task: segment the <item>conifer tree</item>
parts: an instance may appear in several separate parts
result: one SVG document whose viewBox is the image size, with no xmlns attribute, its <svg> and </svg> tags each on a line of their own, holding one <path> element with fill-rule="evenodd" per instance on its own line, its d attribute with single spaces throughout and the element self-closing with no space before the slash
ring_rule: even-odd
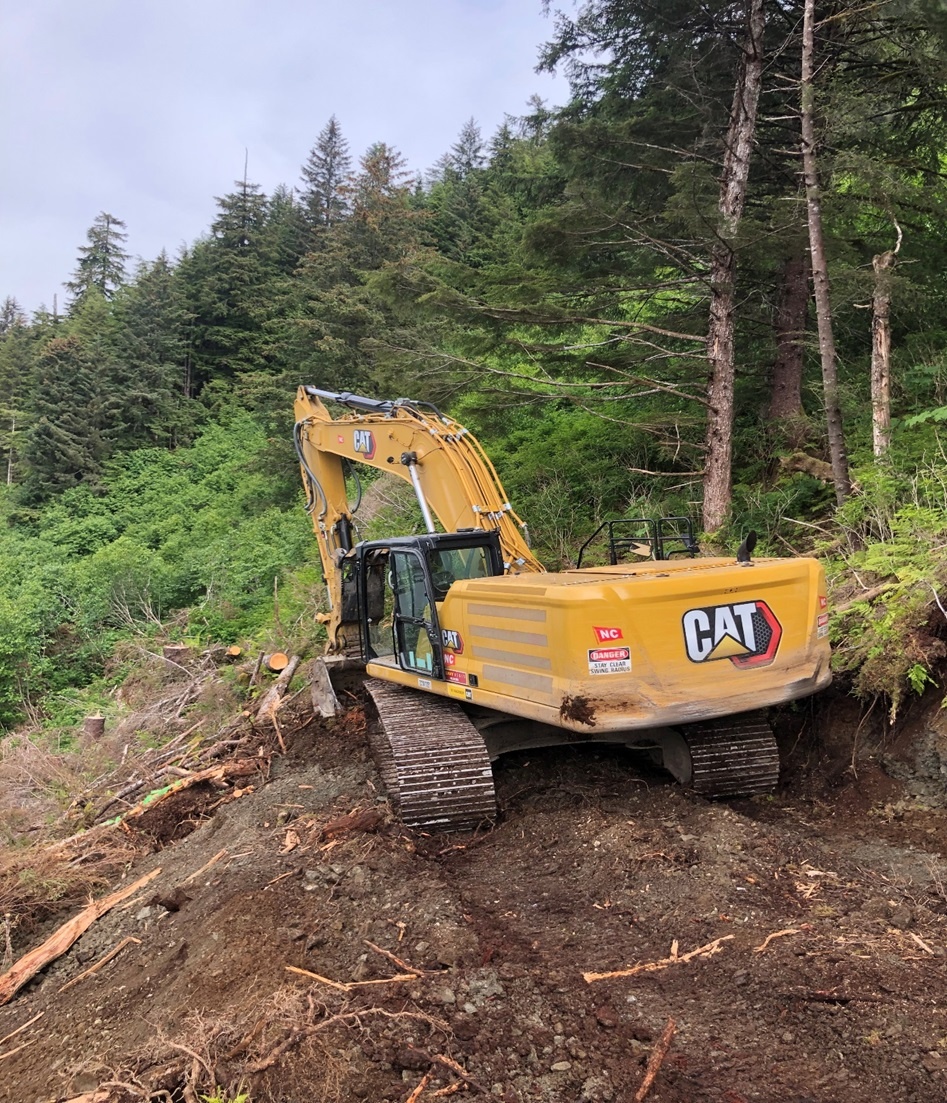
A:
<svg viewBox="0 0 947 1103">
<path fill-rule="evenodd" d="M 22 485 L 24 500 L 40 504 L 62 490 L 82 484 L 96 485 L 109 448 L 103 430 L 106 417 L 107 392 L 97 358 L 77 335 L 53 338 L 45 346 L 37 359 L 32 387 L 32 422 L 25 436 L 22 455 L 27 470 Z"/>
<path fill-rule="evenodd" d="M 348 214 L 349 208 L 345 185 L 350 173 L 352 164 L 347 141 L 342 134 L 338 121 L 333 115 L 320 133 L 302 169 L 303 186 L 301 190 L 301 199 L 310 226 L 316 233 L 333 225 Z"/>
<path fill-rule="evenodd" d="M 127 238 L 124 222 L 107 212 L 100 212 L 87 233 L 88 244 L 80 247 L 77 265 L 72 278 L 65 286 L 73 295 L 73 303 L 79 302 L 90 289 L 95 288 L 107 299 L 111 298 L 119 287 L 125 282 L 126 264 L 130 255 L 123 249 Z"/>
</svg>

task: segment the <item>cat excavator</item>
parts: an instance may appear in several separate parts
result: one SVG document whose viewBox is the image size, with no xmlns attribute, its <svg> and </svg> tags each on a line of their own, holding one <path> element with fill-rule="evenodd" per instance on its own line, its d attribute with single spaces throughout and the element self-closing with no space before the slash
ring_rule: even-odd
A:
<svg viewBox="0 0 947 1103">
<path fill-rule="evenodd" d="M 752 532 L 734 557 L 701 557 L 689 523 L 680 517 L 606 522 L 580 554 L 576 568 L 547 573 L 530 549 L 527 527 L 510 506 L 494 467 L 473 434 L 431 404 L 406 399 L 380 400 L 303 385 L 296 394 L 294 438 L 328 591 L 329 612 L 320 615 L 328 635 L 326 665 L 338 656 L 358 660 L 380 721 L 372 727 L 372 748 L 390 798 L 406 825 L 439 831 L 468 829 L 495 818 L 496 808 L 491 762 L 508 750 L 590 741 L 617 743 L 647 753 L 683 785 L 711 799 L 771 792 L 778 779 L 780 757 L 763 709 L 817 692 L 831 681 L 826 586 L 822 565 L 812 558 L 752 558 L 755 536 Z M 363 465 L 389 472 L 412 484 L 425 532 L 388 539 L 359 541 L 347 481 Z M 605 564 L 582 567 L 584 553 L 597 548 Z M 325 403 L 342 408 L 334 418 Z"/>
</svg>

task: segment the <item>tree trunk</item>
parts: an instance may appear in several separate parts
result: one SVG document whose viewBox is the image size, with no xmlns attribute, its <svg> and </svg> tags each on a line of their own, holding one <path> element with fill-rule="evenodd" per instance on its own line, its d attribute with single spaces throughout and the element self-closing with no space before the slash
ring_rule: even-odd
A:
<svg viewBox="0 0 947 1103">
<path fill-rule="evenodd" d="M 804 364 L 804 343 L 809 292 L 808 287 L 809 266 L 806 248 L 801 247 L 785 260 L 782 268 L 775 321 L 776 354 L 774 359 L 768 419 L 775 424 L 793 447 L 801 446 L 800 431 L 805 418 L 801 395 Z"/>
<path fill-rule="evenodd" d="M 802 49 L 801 118 L 803 170 L 807 204 L 812 274 L 818 328 L 828 440 L 837 504 L 842 505 L 852 493 L 839 399 L 836 351 L 833 332 L 829 284 L 821 212 L 821 194 L 818 178 L 815 135 L 813 70 L 814 56 L 814 0 L 805 0 Z"/>
<path fill-rule="evenodd" d="M 898 242 L 896 248 L 872 257 L 875 280 L 872 302 L 872 335 L 871 390 L 873 439 L 873 449 L 876 459 L 886 455 L 890 446 L 890 352 L 891 344 L 890 321 L 890 272 L 896 261 L 896 255 L 900 246 L 900 227 L 898 233 Z"/>
<path fill-rule="evenodd" d="M 736 238 L 744 208 L 763 69 L 763 38 L 765 19 L 762 0 L 749 0 L 744 57 L 735 89 L 727 135 L 718 208 L 718 239 L 711 253 L 709 277 L 711 287 L 710 316 L 707 341 L 710 375 L 708 394 L 709 407 L 704 478 L 703 529 L 714 533 L 725 521 L 730 511 L 732 486 L 732 435 L 734 419 L 734 303 L 736 276 Z"/>
</svg>

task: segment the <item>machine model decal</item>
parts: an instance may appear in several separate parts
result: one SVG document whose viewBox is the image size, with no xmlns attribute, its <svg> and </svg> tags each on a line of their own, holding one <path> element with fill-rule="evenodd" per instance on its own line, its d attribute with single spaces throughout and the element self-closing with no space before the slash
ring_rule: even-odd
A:
<svg viewBox="0 0 947 1103">
<path fill-rule="evenodd" d="M 631 653 L 629 648 L 625 647 L 589 649 L 588 653 L 589 674 L 609 674 L 631 672 Z"/>
<path fill-rule="evenodd" d="M 446 629 L 442 629 L 442 638 L 443 646 L 458 654 L 463 654 L 463 641 L 460 633 L 454 630 Z"/>
<path fill-rule="evenodd" d="M 364 429 L 355 429 L 353 432 L 353 448 L 355 452 L 360 454 L 369 460 L 373 458 L 375 454 L 376 446 L 372 431 Z"/>
<path fill-rule="evenodd" d="M 599 643 L 606 643 L 618 640 L 623 639 L 623 633 L 620 628 L 612 627 L 593 627 L 593 630 Z"/>
<path fill-rule="evenodd" d="M 688 610 L 684 615 L 682 623 L 687 656 L 694 663 L 728 659 L 739 668 L 764 666 L 773 663 L 782 634 L 782 627 L 765 601 L 758 600 Z"/>
<path fill-rule="evenodd" d="M 466 685 L 468 680 L 466 672 L 449 669 L 446 672 L 447 680 L 462 685 Z"/>
</svg>

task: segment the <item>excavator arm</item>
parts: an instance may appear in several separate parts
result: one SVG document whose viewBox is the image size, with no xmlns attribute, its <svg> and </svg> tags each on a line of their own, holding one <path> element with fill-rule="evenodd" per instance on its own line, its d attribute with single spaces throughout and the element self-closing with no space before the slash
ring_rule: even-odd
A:
<svg viewBox="0 0 947 1103">
<path fill-rule="evenodd" d="M 493 466 L 473 434 L 433 406 L 406 399 L 382 401 L 343 392 L 331 392 L 304 385 L 296 392 L 294 437 L 308 499 L 307 504 L 321 556 L 332 611 L 323 618 L 328 630 L 330 652 L 345 649 L 343 625 L 355 623 L 355 612 L 346 608 L 345 573 L 354 544 L 354 511 L 349 504 L 342 461 L 347 460 L 390 472 L 412 484 L 428 532 L 436 532 L 435 518 L 445 532 L 478 529 L 499 534 L 505 573 L 538 572 L 545 570 L 529 549 L 525 525 L 512 509 Z M 350 411 L 333 418 L 322 400 L 334 402 Z"/>
</svg>

